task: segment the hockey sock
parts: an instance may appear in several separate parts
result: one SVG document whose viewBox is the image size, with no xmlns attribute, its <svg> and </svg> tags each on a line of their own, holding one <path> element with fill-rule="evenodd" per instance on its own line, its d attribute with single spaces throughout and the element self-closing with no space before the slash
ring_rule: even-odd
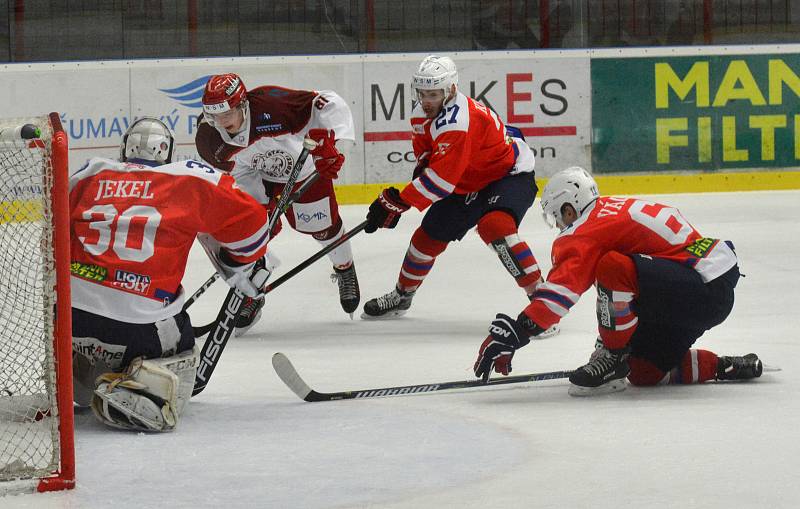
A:
<svg viewBox="0 0 800 509">
<path fill-rule="evenodd" d="M 690 349 L 686 353 L 678 366 L 666 373 L 647 360 L 633 356 L 629 357 L 629 365 L 631 369 L 628 379 L 634 385 L 644 386 L 664 384 L 684 384 L 701 383 L 715 378 L 717 369 L 718 357 L 715 353 L 706 350 Z"/>
<path fill-rule="evenodd" d="M 344 235 L 345 231 L 344 224 L 339 217 L 337 223 L 323 231 L 311 234 L 323 247 L 332 244 Z M 349 241 L 344 243 L 329 253 L 328 257 L 336 268 L 344 268 L 349 267 L 353 260 L 351 245 Z"/>
<path fill-rule="evenodd" d="M 515 279 L 518 285 L 525 290 L 527 294 L 533 293 L 535 286 L 542 276 L 537 262 L 529 246 L 519 237 L 515 220 L 511 215 L 504 211 L 494 210 L 481 217 L 477 224 L 477 231 L 483 241 L 493 249 L 506 269 Z"/>
<path fill-rule="evenodd" d="M 597 303 L 596 308 L 599 334 L 606 348 L 613 350 L 625 347 L 636 329 L 639 320 L 631 308 L 631 302 L 638 292 L 638 283 L 635 265 L 631 258 L 620 253 L 611 251 L 599 259 L 596 270 Z"/>
<path fill-rule="evenodd" d="M 420 227 L 415 232 L 412 237 L 406 254 L 404 259 L 398 279 L 398 286 L 405 291 L 415 291 L 422 283 L 424 279 L 433 267 L 436 257 L 442 253 L 447 247 L 447 242 L 440 241 L 432 238 Z"/>
</svg>

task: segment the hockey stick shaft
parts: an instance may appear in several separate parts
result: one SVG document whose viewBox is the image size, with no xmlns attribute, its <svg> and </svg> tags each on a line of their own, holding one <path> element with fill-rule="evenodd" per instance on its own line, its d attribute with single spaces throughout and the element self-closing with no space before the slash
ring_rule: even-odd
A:
<svg viewBox="0 0 800 509">
<path fill-rule="evenodd" d="M 285 185 L 273 214 L 268 223 L 270 233 L 275 225 L 278 219 L 301 194 L 300 189 L 305 192 L 315 180 L 318 175 L 316 172 L 308 179 L 312 182 L 307 182 L 308 186 L 304 184 L 297 192 L 293 193 L 291 191 L 308 156 L 310 150 L 315 147 L 314 141 L 306 138 L 301 152 L 291 174 Z"/>
<path fill-rule="evenodd" d="M 203 294 L 207 291 L 220 276 L 218 272 L 216 272 L 202 284 L 185 302 L 182 308 L 183 311 L 185 311 Z"/>
<path fill-rule="evenodd" d="M 226 296 L 221 309 L 210 328 L 210 333 L 202 346 L 199 363 L 197 368 L 192 396 L 196 395 L 204 390 L 234 329 L 236 320 L 240 313 L 245 296 L 236 289 L 231 288 Z"/>
<path fill-rule="evenodd" d="M 346 242 L 365 228 L 368 222 L 364 221 L 346 233 L 334 242 L 316 253 L 299 264 L 276 280 L 272 283 L 267 285 L 264 290 L 265 295 L 271 292 L 318 260 Z M 195 337 L 201 337 L 209 332 L 214 328 L 216 321 L 203 326 L 193 328 Z"/>
<path fill-rule="evenodd" d="M 237 289 L 231 287 L 214 322 L 212 322 L 208 337 L 202 347 L 192 395 L 195 396 L 204 390 L 212 374 L 227 343 L 235 329 L 235 324 L 243 306 L 244 295 Z M 286 191 L 292 189 L 302 169 L 311 149 L 315 146 L 313 140 L 305 139 L 303 148 L 288 178 L 282 195 L 271 218 L 268 223 L 269 231 L 271 231 L 278 218 L 285 209 L 292 193 Z M 198 337 L 196 328 L 194 327 L 195 337 Z"/>
<path fill-rule="evenodd" d="M 283 382 L 300 398 L 308 402 L 314 402 L 396 396 L 435 392 L 446 390 L 474 388 L 501 385 L 568 378 L 573 371 L 557 371 L 510 376 L 491 379 L 487 382 L 480 380 L 455 381 L 426 384 L 412 385 L 325 393 L 313 390 L 302 379 L 288 358 L 282 353 L 273 354 L 272 362 L 274 369 Z"/>
<path fill-rule="evenodd" d="M 288 272 L 277 279 L 273 283 L 266 285 L 264 293 L 269 293 L 318 260 L 348 241 L 366 227 L 368 222 L 364 221 L 349 231 L 344 234 L 334 242 L 325 247 L 296 266 Z"/>
</svg>

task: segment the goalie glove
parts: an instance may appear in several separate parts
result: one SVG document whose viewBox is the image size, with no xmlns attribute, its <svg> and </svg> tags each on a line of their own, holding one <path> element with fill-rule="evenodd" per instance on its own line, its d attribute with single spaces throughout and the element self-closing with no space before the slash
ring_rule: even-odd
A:
<svg viewBox="0 0 800 509">
<path fill-rule="evenodd" d="M 530 342 L 528 331 L 519 323 L 507 315 L 499 313 L 489 327 L 489 334 L 480 346 L 477 359 L 474 364 L 473 369 L 476 376 L 487 382 L 493 370 L 499 374 L 507 375 L 512 371 L 511 362 L 516 350 L 526 345 Z"/>
<path fill-rule="evenodd" d="M 223 270 L 221 273 L 228 285 L 238 290 L 246 296 L 253 298 L 258 298 L 263 294 L 265 285 L 276 265 L 275 263 L 267 264 L 268 255 L 251 264 L 239 266 L 231 266 L 226 263 L 224 252 L 219 254 Z"/>
<path fill-rule="evenodd" d="M 252 263 L 243 264 L 233 260 L 228 252 L 216 239 L 205 233 L 199 233 L 197 238 L 212 264 L 223 280 L 233 288 L 237 288 L 245 295 L 249 297 L 259 297 L 263 292 L 263 288 L 272 271 L 280 265 L 280 261 L 274 254 L 270 248 L 264 257 Z"/>
</svg>

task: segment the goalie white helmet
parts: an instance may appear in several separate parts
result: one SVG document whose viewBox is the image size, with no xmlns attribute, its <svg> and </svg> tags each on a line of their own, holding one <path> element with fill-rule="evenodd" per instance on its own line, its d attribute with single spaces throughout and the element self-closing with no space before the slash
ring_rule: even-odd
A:
<svg viewBox="0 0 800 509">
<path fill-rule="evenodd" d="M 545 222 L 551 227 L 557 227 L 563 230 L 566 226 L 562 214 L 562 208 L 564 204 L 571 204 L 579 217 L 596 201 L 599 196 L 597 184 L 585 169 L 575 166 L 561 171 L 552 176 L 542 192 L 541 203 Z"/>
<path fill-rule="evenodd" d="M 120 148 L 120 160 L 124 162 L 133 159 L 153 161 L 163 164 L 171 163 L 174 145 L 174 136 L 170 129 L 161 121 L 153 117 L 143 117 L 131 124 L 123 136 Z"/>
<path fill-rule="evenodd" d="M 444 91 L 445 98 L 447 98 L 453 85 L 457 86 L 458 80 L 458 75 L 456 66 L 452 59 L 445 56 L 429 55 L 420 63 L 419 67 L 412 77 L 412 89 L 417 95 L 419 90 L 436 90 L 440 89 Z"/>
</svg>

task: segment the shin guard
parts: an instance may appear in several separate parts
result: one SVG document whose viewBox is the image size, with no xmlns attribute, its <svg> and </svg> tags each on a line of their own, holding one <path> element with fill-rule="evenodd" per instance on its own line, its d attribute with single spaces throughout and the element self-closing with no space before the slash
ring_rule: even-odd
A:
<svg viewBox="0 0 800 509">
<path fill-rule="evenodd" d="M 525 290 L 527 294 L 533 293 L 535 286 L 541 278 L 541 273 L 537 262 L 529 246 L 518 235 L 516 222 L 511 215 L 502 211 L 496 210 L 488 213 L 479 220 L 477 226 L 477 231 L 483 241 L 493 249 L 504 267 L 515 280 L 519 286 Z"/>
<path fill-rule="evenodd" d="M 624 348 L 628 343 L 638 324 L 638 319 L 630 304 L 638 292 L 637 274 L 634 262 L 628 256 L 612 251 L 603 256 L 598 262 L 596 270 L 597 303 L 596 308 L 599 334 L 606 348 L 613 350 Z"/>
<path fill-rule="evenodd" d="M 715 378 L 717 370 L 718 356 L 714 353 L 706 350 L 690 349 L 684 356 L 679 365 L 675 367 L 666 373 L 647 360 L 638 357 L 630 356 L 629 361 L 631 372 L 628 378 L 633 385 L 644 386 L 667 384 L 684 384 L 701 383 Z"/>
<path fill-rule="evenodd" d="M 322 231 L 311 234 L 317 242 L 324 247 L 333 243 L 343 236 L 345 232 L 345 228 L 341 218 L 337 218 L 337 222 L 332 226 Z M 342 268 L 347 267 L 352 263 L 353 259 L 352 251 L 350 241 L 344 243 L 329 253 L 328 257 L 335 267 Z"/>
<path fill-rule="evenodd" d="M 398 286 L 406 292 L 413 292 L 421 285 L 425 278 L 432 268 L 437 256 L 444 252 L 448 243 L 431 238 L 420 226 L 415 232 L 412 237 L 406 254 L 404 259 L 398 279 Z"/>
</svg>

